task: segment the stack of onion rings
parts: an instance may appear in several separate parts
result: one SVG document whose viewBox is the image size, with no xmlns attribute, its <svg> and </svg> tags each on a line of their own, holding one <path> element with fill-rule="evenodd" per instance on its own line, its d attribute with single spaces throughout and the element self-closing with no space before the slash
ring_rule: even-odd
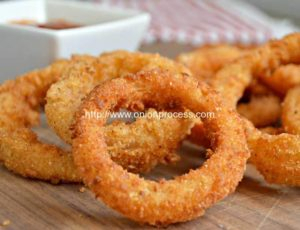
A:
<svg viewBox="0 0 300 230">
<path fill-rule="evenodd" d="M 110 52 L 97 57 L 85 55 L 74 56 L 71 60 L 60 60 L 46 68 L 28 73 L 12 81 L 0 85 L 0 161 L 10 170 L 23 176 L 53 182 L 84 182 L 104 203 L 135 221 L 152 225 L 166 225 L 193 219 L 204 214 L 206 209 L 235 190 L 243 175 L 247 159 L 261 172 L 267 182 L 300 187 L 300 81 L 298 76 L 300 59 L 300 34 L 293 34 L 280 40 L 272 41 L 258 48 L 246 48 L 226 45 L 206 46 L 187 54 L 180 55 L 177 60 L 181 64 L 155 54 L 134 53 L 123 51 Z M 147 172 L 160 163 L 170 163 L 178 161 L 179 157 L 175 152 L 185 137 L 191 133 L 188 139 L 207 148 L 207 161 L 200 167 L 172 180 L 148 181 L 133 173 Z M 58 147 L 41 142 L 31 128 L 39 123 L 40 109 L 44 106 L 49 124 L 65 143 L 72 144 L 72 151 L 66 151 Z M 123 108 L 131 112 L 144 111 L 146 116 L 129 123 L 117 120 L 107 125 L 105 114 L 118 111 Z M 160 118 L 147 116 L 158 111 L 164 114 L 171 112 L 209 112 L 215 115 L 202 119 L 187 118 L 179 119 L 170 117 Z"/>
<path fill-rule="evenodd" d="M 214 79 L 214 75 L 221 69 L 235 60 L 252 51 L 256 47 L 244 47 L 233 45 L 212 45 L 208 46 L 204 46 L 192 52 L 180 54 L 176 60 L 189 68 L 196 78 L 200 81 L 205 81 L 209 83 Z M 256 127 L 261 128 L 275 124 L 279 121 L 281 114 L 281 101 L 280 97 L 256 78 L 252 78 L 250 84 L 245 92 L 247 100 L 239 102 L 237 106 L 237 111 L 243 116 L 252 122 Z M 200 143 L 204 146 L 207 146 L 207 140 L 203 135 L 203 131 L 193 127 L 191 135 L 187 138 L 194 143 Z"/>
<path fill-rule="evenodd" d="M 300 186 L 300 156 L 299 151 L 300 137 L 296 130 L 298 119 L 294 109 L 297 108 L 299 98 L 297 94 L 297 89 L 290 92 L 287 96 L 283 105 L 283 126 L 289 133 L 283 133 L 282 129 L 270 128 L 260 130 L 256 129 L 252 123 L 245 119 L 245 124 L 248 143 L 251 153 L 251 161 L 263 175 L 268 182 L 293 186 Z M 286 65 L 300 62 L 300 34 L 296 33 L 285 37 L 281 40 L 273 41 L 244 55 L 230 63 L 218 72 L 211 79 L 210 83 L 212 87 L 222 94 L 224 101 L 229 108 L 236 109 L 238 101 L 241 99 L 246 89 L 253 83 L 253 79 L 264 79 L 269 74 Z M 207 141 L 204 137 L 205 131 L 200 123 L 192 129 L 192 140 L 201 144 L 207 146 Z M 298 85 L 292 74 L 289 82 L 293 82 L 290 86 Z M 268 87 L 270 83 L 263 81 Z M 278 111 L 275 117 L 281 114 Z M 291 131 L 288 131 L 289 127 Z"/>
<path fill-rule="evenodd" d="M 269 72 L 272 72 L 282 65 L 300 62 L 300 34 L 296 33 L 285 37 L 282 40 L 272 41 L 234 61 L 216 74 L 212 80 L 211 85 L 222 94 L 227 105 L 231 108 L 235 109 L 237 103 L 242 96 L 244 91 L 250 84 L 253 77 L 259 78 Z M 261 132 L 253 127 L 249 122 L 245 122 L 249 147 L 251 151 L 251 161 L 263 175 L 268 182 L 296 186 L 300 186 L 300 136 L 289 134 L 270 135 Z"/>
<path fill-rule="evenodd" d="M 4 83 L 0 88 L 0 97 L 4 103 L 1 103 L 0 122 L 1 126 L 0 133 L 0 159 L 7 168 L 22 176 L 51 181 L 55 183 L 62 181 L 67 182 L 77 182 L 81 181 L 74 167 L 73 161 L 71 153 L 54 146 L 42 143 L 38 139 L 36 134 L 29 128 L 39 123 L 39 109 L 44 103 L 44 98 L 50 86 L 67 73 L 71 73 L 73 68 L 84 66 L 96 59 L 90 56 L 76 56 L 70 61 L 59 61 L 44 69 L 28 73 L 15 80 Z M 145 172 L 149 170 L 159 163 L 169 163 L 179 160 L 175 152 L 180 143 L 189 132 L 195 121 L 188 119 L 182 119 L 179 123 L 175 118 L 161 119 L 160 120 L 147 118 L 145 119 L 139 119 L 135 122 L 129 125 L 122 123 L 114 123 L 106 127 L 107 141 L 110 145 L 110 151 L 114 160 L 131 171 L 136 172 Z M 181 69 L 181 66 L 174 64 L 172 67 Z M 158 55 L 152 55 L 153 58 L 159 59 Z M 144 137 L 143 141 L 136 139 L 139 137 Z M 173 132 L 173 136 L 168 134 Z"/>
</svg>

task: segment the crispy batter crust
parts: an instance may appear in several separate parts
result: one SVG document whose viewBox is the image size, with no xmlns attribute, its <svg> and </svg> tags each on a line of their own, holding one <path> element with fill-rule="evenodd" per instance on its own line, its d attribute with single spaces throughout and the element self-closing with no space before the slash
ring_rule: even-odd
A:
<svg viewBox="0 0 300 230">
<path fill-rule="evenodd" d="M 136 221 L 156 225 L 163 225 L 190 220 L 202 215 L 205 209 L 235 190 L 244 173 L 246 161 L 249 156 L 242 124 L 237 114 L 228 110 L 223 107 L 216 94 L 205 85 L 196 82 L 193 78 L 180 75 L 174 75 L 164 71 L 158 71 L 141 72 L 134 76 L 115 79 L 100 85 L 94 89 L 81 106 L 76 118 L 73 146 L 73 151 L 75 163 L 84 179 L 85 184 L 100 198 L 109 206 Z M 108 153 L 103 130 L 104 120 L 88 119 L 84 116 L 85 111 L 94 110 L 101 112 L 113 110 L 114 106 L 127 107 L 136 100 L 145 105 L 155 105 L 159 107 L 163 107 L 172 102 L 181 107 L 185 107 L 194 112 L 201 111 L 215 112 L 214 118 L 204 120 L 214 151 L 210 159 L 205 162 L 203 166 L 184 175 L 177 177 L 173 180 L 156 182 L 143 179 L 137 175 L 128 172 L 112 161 Z"/>
<path fill-rule="evenodd" d="M 300 88 L 299 86 L 297 87 L 289 90 L 284 100 L 282 107 L 282 124 L 285 131 L 292 134 L 299 135 L 300 135 Z M 300 74 L 298 77 L 300 78 Z"/>
<path fill-rule="evenodd" d="M 290 89 L 297 85 L 300 85 L 300 66 L 295 64 L 289 64 L 287 65 L 281 66 L 274 71 L 274 73 L 270 74 L 265 74 L 260 77 L 262 81 L 276 92 L 281 96 L 285 96 L 289 89 Z"/>
<path fill-rule="evenodd" d="M 288 36 L 281 40 L 274 40 L 259 48 L 255 49 L 239 58 L 223 68 L 213 77 L 211 85 L 225 97 L 227 103 L 231 108 L 235 108 L 238 101 L 242 96 L 245 89 L 251 83 L 253 76 L 259 78 L 268 72 L 272 72 L 280 66 L 290 63 L 300 63 L 300 35 L 296 33 Z"/>
<path fill-rule="evenodd" d="M 121 77 L 129 73 L 136 73 L 142 70 L 147 70 L 155 68 L 165 69 L 174 73 L 184 73 L 189 74 L 189 70 L 181 65 L 174 62 L 157 54 L 134 53 L 125 51 L 114 51 L 116 52 L 106 53 L 98 57 L 90 58 L 85 61 L 72 66 L 59 82 L 52 85 L 47 94 L 45 110 L 49 124 L 62 139 L 71 144 L 71 130 L 74 114 L 87 94 L 96 86 L 105 81 L 115 78 Z M 176 153 L 177 149 L 194 124 L 194 120 L 188 119 L 182 119 L 178 120 L 170 118 L 162 120 L 149 119 L 143 120 L 141 118 L 137 124 L 128 125 L 120 123 L 117 125 L 107 126 L 105 133 L 105 137 L 109 146 L 109 151 L 115 160 L 134 172 L 145 172 L 151 170 L 157 163 L 166 163 L 178 161 L 179 157 Z M 140 106 L 135 104 L 133 107 Z"/>
<path fill-rule="evenodd" d="M 175 59 L 180 63 L 184 64 L 188 68 L 189 68 L 195 77 L 199 80 L 210 81 L 210 80 L 218 70 L 219 70 L 225 65 L 244 54 L 246 51 L 245 49 L 232 45 L 228 45 L 222 44 L 224 45 L 215 45 L 205 46 L 198 48 L 198 49 L 188 53 L 182 53 Z"/>
<path fill-rule="evenodd" d="M 124 51 L 113 51 L 115 52 L 105 53 L 98 57 L 92 57 L 86 61 L 73 66 L 56 84 L 53 84 L 47 93 L 46 99 L 47 103 L 45 107 L 45 111 L 47 116 L 47 120 L 49 124 L 61 138 L 68 143 L 72 143 L 71 133 L 70 128 L 73 123 L 74 115 L 81 103 L 88 93 L 92 91 L 94 87 L 103 82 L 111 79 L 121 77 L 130 73 L 136 73 L 142 70 L 149 70 L 155 68 L 167 69 L 176 73 L 183 73 L 190 74 L 189 70 L 179 64 L 174 63 L 173 61 L 156 54 L 148 54 L 136 52 L 135 53 Z"/>
<path fill-rule="evenodd" d="M 280 98 L 274 95 L 266 95 L 264 96 L 252 96 L 249 103 L 242 103 L 237 106 L 237 110 L 239 114 L 240 114 L 249 120 L 253 123 L 255 127 L 263 127 L 274 124 L 275 123 L 279 120 L 281 113 L 281 103 Z"/>
<path fill-rule="evenodd" d="M 59 79 L 63 74 L 64 78 L 71 70 L 74 65 L 81 66 L 85 66 L 85 63 L 96 60 L 90 56 L 74 56 L 71 61 L 58 61 L 47 68 L 31 72 L 20 77 L 15 80 L 6 82 L 0 86 L 0 98 L 2 103 L 0 105 L 0 159 L 8 169 L 22 176 L 49 181 L 54 183 L 63 182 L 80 182 L 81 179 L 76 171 L 71 154 L 55 146 L 41 143 L 30 127 L 39 123 L 39 112 L 40 106 L 44 104 L 44 98 L 49 87 Z M 179 122 L 175 119 L 170 118 L 158 120 L 157 119 L 145 118 L 128 125 L 121 123 L 109 125 L 105 127 L 106 138 L 109 145 L 109 149 L 113 160 L 133 172 L 144 172 L 148 171 L 158 163 L 168 163 L 177 161 L 179 158 L 175 151 L 194 124 L 194 120 L 183 119 Z"/>
<path fill-rule="evenodd" d="M 282 184 L 293 186 L 300 186 L 300 139 L 298 135 L 294 135 L 283 133 L 279 130 L 274 130 L 269 134 L 264 131 L 265 130 L 260 131 L 254 128 L 252 124 L 246 121 L 245 123 L 246 129 L 247 140 L 249 148 L 251 152 L 250 162 L 255 165 L 260 172 L 269 183 Z"/>
<path fill-rule="evenodd" d="M 238 59 L 218 72 L 214 78 L 212 84 L 215 89 L 221 93 L 224 98 L 227 105 L 232 108 L 235 108 L 238 101 L 241 97 L 246 87 L 251 83 L 252 77 L 257 77 L 259 78 L 268 72 L 272 72 L 280 66 L 290 63 L 300 63 L 300 34 L 296 33 L 285 37 L 281 40 L 272 41 L 261 47 Z M 251 160 L 262 174 L 268 182 L 296 186 L 300 186 L 299 169 L 300 165 L 299 158 L 300 154 L 298 144 L 300 143 L 298 135 L 284 134 L 272 136 L 267 134 L 263 134 L 259 130 L 247 128 L 249 147 L 251 151 Z M 245 121 L 246 127 L 249 126 Z"/>
<path fill-rule="evenodd" d="M 237 106 L 237 111 L 243 116 L 249 120 L 253 123 L 255 127 L 264 127 L 272 125 L 279 121 L 281 114 L 281 98 L 278 96 L 258 79 L 253 77 L 250 84 L 244 92 L 245 96 L 249 98 L 249 102 L 240 102 Z"/>
<path fill-rule="evenodd" d="M 209 83 L 217 72 L 226 65 L 250 51 L 255 47 L 243 47 L 235 45 L 230 45 L 222 44 L 220 45 L 215 45 L 203 46 L 192 52 L 180 54 L 176 60 L 188 67 L 196 78 L 201 81 L 205 81 Z M 255 126 L 260 127 L 271 125 L 279 119 L 281 112 L 280 99 L 267 88 L 255 79 L 253 79 L 250 86 L 248 87 L 252 96 L 249 103 L 243 103 L 238 106 L 238 112 L 245 117 L 254 123 Z M 197 127 L 192 129 L 192 134 L 187 138 L 193 142 L 199 138 Z M 200 143 L 205 144 L 204 138 Z"/>
<path fill-rule="evenodd" d="M 57 80 L 64 69 L 68 68 L 69 61 L 57 61 L 49 67 L 41 70 L 31 72 L 20 77 L 15 80 L 6 82 L 0 86 L 0 96 L 1 100 L 0 109 L 0 161 L 10 170 L 25 177 L 47 180 L 56 183 L 60 181 L 73 182 L 77 182 L 81 180 L 74 166 L 72 155 L 54 146 L 42 143 L 38 140 L 36 135 L 29 127 L 39 123 L 39 106 L 43 103 L 43 99 L 49 86 Z"/>
<path fill-rule="evenodd" d="M 177 162 L 180 158 L 176 151 L 181 143 L 189 133 L 195 122 L 189 119 L 183 119 L 179 120 L 174 118 L 166 118 L 158 119 L 149 117 L 137 119 L 134 123 L 129 124 L 119 121 L 111 124 L 104 127 L 104 133 L 106 142 L 108 146 L 108 151 L 114 161 L 126 168 L 131 172 L 148 172 L 158 164 L 160 163 L 167 164 Z M 152 112 L 151 109 L 148 113 Z"/>
</svg>

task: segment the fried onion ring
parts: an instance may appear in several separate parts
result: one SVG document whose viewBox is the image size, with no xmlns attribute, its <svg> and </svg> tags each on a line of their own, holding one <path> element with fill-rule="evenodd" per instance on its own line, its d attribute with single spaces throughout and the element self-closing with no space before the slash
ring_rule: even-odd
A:
<svg viewBox="0 0 300 230">
<path fill-rule="evenodd" d="M 244 131 L 240 120 L 237 114 L 224 108 L 220 102 L 216 94 L 204 85 L 190 77 L 182 75 L 176 75 L 163 71 L 158 70 L 146 72 L 123 78 L 114 79 L 96 87 L 83 103 L 76 117 L 73 146 L 74 161 L 86 184 L 95 194 L 109 206 L 130 218 L 136 221 L 153 225 L 163 225 L 190 220 L 204 214 L 205 209 L 235 190 L 244 173 L 246 161 L 249 155 L 244 137 Z M 172 180 L 156 182 L 143 179 L 135 174 L 129 173 L 120 166 L 113 162 L 108 154 L 103 131 L 103 127 L 106 123 L 106 119 L 90 119 L 85 116 L 85 111 L 93 111 L 104 112 L 114 110 L 114 106 L 125 108 L 138 101 L 146 106 L 153 105 L 161 109 L 172 102 L 181 108 L 188 108 L 193 112 L 204 111 L 215 112 L 215 117 L 204 119 L 203 124 L 208 127 L 208 132 L 214 153 L 202 166 Z"/>
<path fill-rule="evenodd" d="M 77 173 L 73 163 L 72 155 L 54 146 L 42 143 L 38 140 L 36 135 L 29 127 L 39 123 L 39 106 L 43 103 L 44 97 L 49 86 L 59 78 L 61 72 L 68 67 L 69 61 L 57 61 L 49 67 L 41 70 L 31 72 L 22 76 L 15 80 L 8 81 L 0 86 L 0 97 L 3 103 L 0 104 L 0 161 L 10 170 L 22 176 L 27 177 L 51 181 L 52 183 L 56 183 L 60 181 L 73 182 L 77 182 L 81 180 Z"/>
<path fill-rule="evenodd" d="M 231 45 L 211 45 L 209 46 L 204 46 L 192 52 L 180 54 L 176 59 L 179 62 L 183 64 L 190 69 L 193 74 L 198 80 L 203 81 L 210 82 L 213 78 L 217 71 L 227 64 L 245 54 L 255 47 L 242 47 Z M 253 78 L 253 81 L 249 87 L 252 96 L 249 103 L 245 103 L 238 105 L 238 112 L 245 117 L 253 122 L 257 127 L 261 127 L 271 125 L 279 119 L 281 112 L 280 99 L 272 93 L 264 86 Z M 188 139 L 192 142 L 199 141 L 201 130 L 200 131 L 195 127 Z M 202 145 L 208 146 L 204 137 L 201 141 Z M 265 109 L 266 103 L 270 106 Z"/>
<path fill-rule="evenodd" d="M 299 135 L 300 135 L 300 88 L 299 86 L 289 90 L 284 100 L 282 108 L 282 124 L 285 131 L 292 134 Z"/>
<path fill-rule="evenodd" d="M 258 77 L 262 76 L 267 72 L 272 72 L 281 65 L 285 65 L 291 63 L 300 63 L 300 34 L 296 33 L 285 37 L 281 40 L 272 41 L 261 47 L 238 59 L 218 72 L 213 79 L 212 86 L 221 93 L 226 103 L 229 107 L 234 109 L 238 101 L 241 97 L 245 89 L 251 82 L 252 77 Z M 263 133 L 253 128 L 249 128 L 249 122 L 244 122 L 247 129 L 248 144 L 251 151 L 251 160 L 269 183 L 273 183 L 284 184 L 292 186 L 300 186 L 300 153 L 299 148 L 300 140 L 298 135 L 285 134 L 275 135 L 270 135 Z"/>
<path fill-rule="evenodd" d="M 238 113 L 240 114 L 252 122 L 255 127 L 264 127 L 276 123 L 280 117 L 281 113 L 281 103 L 279 97 L 278 97 L 274 95 L 267 95 L 263 96 L 252 96 L 249 103 L 244 103 L 238 104 L 237 109 Z"/>
<path fill-rule="evenodd" d="M 285 37 L 283 40 L 272 41 L 263 46 L 252 51 L 244 55 L 223 68 L 213 77 L 211 85 L 225 97 L 227 103 L 231 108 L 235 108 L 237 103 L 242 96 L 244 91 L 251 83 L 253 76 L 260 78 L 262 76 L 267 72 L 271 72 L 278 68 L 281 65 L 285 65 L 289 63 L 300 63 L 299 43 L 300 37 L 297 33 Z"/>
<path fill-rule="evenodd" d="M 22 176 L 49 181 L 53 183 L 64 182 L 80 182 L 81 180 L 75 169 L 71 153 L 54 146 L 42 143 L 38 139 L 36 135 L 30 128 L 39 123 L 39 107 L 44 104 L 44 97 L 50 85 L 57 81 L 63 72 L 68 72 L 69 67 L 83 62 L 91 57 L 74 57 L 72 61 L 59 61 L 44 69 L 31 72 L 22 76 L 15 80 L 6 82 L 0 86 L 0 96 L 2 103 L 0 105 L 0 161 L 10 170 Z M 145 119 L 139 119 L 135 122 L 129 125 L 114 123 L 106 127 L 107 142 L 111 143 L 110 152 L 114 160 L 131 171 L 136 172 L 144 172 L 149 170 L 158 163 L 167 163 L 179 160 L 176 154 L 172 153 L 188 133 L 193 124 L 193 120 L 182 119 L 180 123 L 175 119 L 154 120 L 149 118 Z M 138 141 L 133 139 L 139 137 L 144 137 Z M 171 148 L 165 148 L 168 144 Z M 143 149 L 147 146 L 147 150 Z"/>
<path fill-rule="evenodd" d="M 282 96 L 285 96 L 289 89 L 290 89 L 297 85 L 300 85 L 300 65 L 290 64 L 289 65 L 279 66 L 281 67 L 277 68 L 271 76 L 267 74 L 263 75 L 260 77 L 262 81 L 266 84 L 273 90 Z"/>
<path fill-rule="evenodd" d="M 300 139 L 299 135 L 293 135 L 285 133 L 280 133 L 277 135 L 268 134 L 255 129 L 251 123 L 245 122 L 248 146 L 249 146 L 251 153 L 250 162 L 253 164 L 269 183 L 282 184 L 292 186 L 300 186 Z"/>
<path fill-rule="evenodd" d="M 155 68 L 159 68 L 168 70 L 174 73 L 183 73 L 190 74 L 189 70 L 183 66 L 172 61 L 157 54 L 146 54 L 137 52 L 135 53 L 124 51 L 114 51 L 91 59 L 81 65 L 73 66 L 63 79 L 52 85 L 47 94 L 45 110 L 48 123 L 63 140 L 70 144 L 72 141 L 70 127 L 72 127 L 74 115 L 80 105 L 83 98 L 96 86 L 104 81 L 123 76 L 130 73 L 136 73 L 142 70 L 149 70 Z"/>
<path fill-rule="evenodd" d="M 210 82 L 218 70 L 227 64 L 245 54 L 255 47 L 242 47 L 231 45 L 211 45 L 209 46 L 204 46 L 192 52 L 180 54 L 176 60 L 190 69 L 194 76 L 196 76 L 198 80 Z M 266 87 L 259 83 L 254 79 L 252 84 L 250 86 L 251 95 L 256 95 L 251 98 L 250 103 L 243 103 L 238 106 L 238 112 L 242 114 L 245 117 L 253 122 L 255 126 L 260 127 L 270 125 L 277 121 L 280 117 L 281 112 L 280 99 L 272 93 Z M 193 128 L 192 136 L 189 138 L 192 142 L 196 134 L 197 130 Z M 267 108 L 265 108 L 266 104 L 271 105 Z"/>
<path fill-rule="evenodd" d="M 276 95 L 268 88 L 259 81 L 259 79 L 253 78 L 249 87 L 245 90 L 244 95 L 237 106 L 237 111 L 243 116 L 249 120 L 253 123 L 255 127 L 264 127 L 272 125 L 279 121 L 281 114 L 281 99 Z M 246 103 L 245 101 L 246 98 Z"/>
<path fill-rule="evenodd" d="M 129 73 L 135 73 L 142 70 L 157 68 L 166 69 L 174 73 L 182 73 L 189 74 L 189 71 L 185 67 L 157 54 L 132 53 L 125 51 L 116 51 L 114 52 L 106 53 L 98 57 L 91 58 L 85 62 L 81 62 L 73 65 L 60 81 L 52 85 L 47 94 L 45 110 L 48 123 L 62 139 L 68 143 L 71 143 L 71 129 L 75 112 L 81 103 L 83 98 L 96 86 L 104 81 L 119 77 Z M 134 172 L 147 172 L 158 163 L 176 162 L 179 158 L 175 151 L 181 142 L 190 131 L 194 124 L 194 120 L 188 119 L 181 119 L 177 122 L 173 119 L 166 120 L 162 121 L 153 119 L 151 120 L 147 119 L 144 123 L 140 120 L 140 127 L 137 128 L 138 124 L 135 124 L 131 127 L 123 124 L 123 129 L 114 125 L 114 130 L 111 130 L 111 126 L 107 126 L 106 138 L 107 142 L 110 146 L 111 153 L 119 163 L 130 168 Z M 146 128 L 143 133 L 142 125 Z M 126 165 L 126 162 L 131 163 L 130 165 Z M 140 106 L 137 104 L 131 107 Z M 168 136 L 168 132 L 173 134 Z M 139 141 L 134 137 L 139 137 Z"/>
<path fill-rule="evenodd" d="M 246 52 L 245 50 L 236 46 L 228 45 L 213 45 L 209 46 L 204 46 L 194 51 L 187 53 L 180 54 L 176 59 L 179 63 L 184 64 L 188 68 L 189 68 L 195 77 L 199 80 L 209 81 L 210 78 L 220 69 L 226 64 L 235 59 L 239 57 Z"/>
</svg>

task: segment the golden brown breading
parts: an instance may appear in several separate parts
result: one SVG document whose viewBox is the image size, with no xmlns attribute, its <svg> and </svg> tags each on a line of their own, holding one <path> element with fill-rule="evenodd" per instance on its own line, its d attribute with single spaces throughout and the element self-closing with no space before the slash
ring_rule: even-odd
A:
<svg viewBox="0 0 300 230">
<path fill-rule="evenodd" d="M 170 70 L 173 73 L 183 73 L 190 74 L 189 70 L 179 64 L 174 63 L 173 61 L 156 54 L 148 54 L 136 52 L 118 51 L 107 53 L 105 53 L 98 57 L 95 57 L 85 62 L 75 65 L 65 74 L 61 80 L 51 86 L 46 96 L 47 103 L 45 107 L 45 111 L 47 116 L 47 120 L 49 124 L 62 139 L 68 143 L 71 143 L 71 133 L 70 128 L 73 122 L 73 117 L 82 100 L 94 87 L 103 82 L 111 79 L 121 77 L 131 73 L 136 73 L 142 70 L 149 70 L 155 68 Z"/>
<path fill-rule="evenodd" d="M 281 66 L 274 71 L 274 73 L 270 74 L 265 74 L 260 77 L 262 81 L 281 96 L 285 96 L 289 89 L 290 89 L 297 85 L 300 85 L 300 66 L 295 64 L 287 64 L 289 65 L 285 65 Z"/>
<path fill-rule="evenodd" d="M 230 108 L 235 109 L 238 102 L 247 86 L 249 86 L 253 77 L 259 78 L 267 72 L 272 72 L 280 66 L 290 63 L 299 63 L 300 59 L 300 34 L 296 33 L 287 36 L 280 40 L 271 41 L 265 45 L 252 51 L 228 65 L 218 72 L 212 80 L 212 85 L 222 96 L 225 102 Z M 262 133 L 257 129 L 247 128 L 249 146 L 251 151 L 251 157 L 252 161 L 268 182 L 273 183 L 284 184 L 292 186 L 300 186 L 300 152 L 298 147 L 300 140 L 298 135 L 284 134 L 274 136 Z M 246 127 L 253 126 L 245 121 Z"/>
<path fill-rule="evenodd" d="M 293 135 L 279 132 L 271 135 L 266 133 L 266 132 L 255 129 L 251 123 L 245 122 L 247 138 L 248 145 L 251 153 L 250 162 L 253 164 L 269 183 L 281 184 L 285 185 L 294 186 L 300 186 L 300 139 L 299 135 Z"/>
<path fill-rule="evenodd" d="M 37 139 L 36 134 L 29 128 L 39 123 L 39 107 L 43 102 L 43 98 L 49 86 L 59 78 L 61 72 L 68 68 L 69 61 L 58 61 L 44 69 L 31 72 L 20 77 L 15 80 L 8 81 L 0 86 L 0 98 L 2 99 L 0 105 L 0 161 L 10 170 L 25 177 L 38 178 L 36 179 L 48 180 L 54 183 L 60 181 L 77 182 L 81 180 L 76 171 L 73 162 L 72 155 L 54 146 L 42 143 Z"/>
<path fill-rule="evenodd" d="M 237 105 L 237 110 L 239 114 L 240 114 L 252 122 L 255 127 L 263 127 L 274 124 L 275 123 L 279 120 L 281 113 L 281 103 L 280 98 L 274 95 L 267 95 L 263 96 L 252 96 L 249 103 L 241 103 Z"/>
<path fill-rule="evenodd" d="M 183 53 L 179 55 L 176 59 L 178 62 L 183 64 L 190 69 L 194 76 L 199 80 L 210 81 L 210 80 L 218 70 L 219 70 L 225 65 L 244 54 L 248 50 L 243 48 L 232 45 L 227 45 L 215 45 L 205 46 L 201 47 L 194 51 L 187 53 Z"/>
<path fill-rule="evenodd" d="M 275 135 L 279 134 L 284 133 L 284 131 L 282 127 L 278 127 L 269 126 L 262 128 L 259 129 L 259 130 L 264 133 L 270 134 L 271 135 Z"/>
<path fill-rule="evenodd" d="M 226 66 L 217 73 L 212 80 L 211 85 L 224 96 L 224 98 L 230 107 L 235 108 L 238 101 L 242 96 L 246 87 L 249 86 L 252 80 L 253 76 L 260 78 L 264 73 L 273 71 L 283 64 L 290 62 L 300 62 L 300 56 L 299 49 L 300 45 L 299 42 L 300 38 L 299 34 L 296 33 L 285 37 L 281 40 L 272 41 L 260 47 L 249 52 Z"/>
<path fill-rule="evenodd" d="M 189 70 L 181 65 L 174 62 L 157 54 L 153 54 L 133 53 L 125 51 L 114 51 L 116 52 L 106 53 L 98 57 L 88 59 L 87 61 L 78 63 L 68 70 L 60 81 L 52 85 L 47 94 L 45 110 L 49 124 L 62 139 L 71 144 L 71 130 L 74 114 L 85 97 L 95 86 L 113 78 L 121 77 L 129 73 L 135 73 L 142 70 L 146 70 L 156 68 L 165 69 L 173 73 L 184 73 L 189 74 Z M 164 120 L 164 121 L 148 119 L 144 121 L 140 120 L 139 123 L 148 129 L 141 130 L 141 128 L 137 129 L 135 124 L 126 128 L 125 124 L 111 128 L 113 126 L 107 126 L 107 133 L 106 131 L 107 142 L 111 145 L 109 149 L 115 160 L 135 172 L 143 172 L 148 171 L 158 163 L 174 162 L 179 159 L 175 152 L 186 135 L 190 133 L 190 130 L 194 123 L 194 120 L 181 119 L 176 122 L 175 119 Z M 167 131 L 171 131 L 172 135 L 168 135 Z M 139 134 L 135 132 L 145 132 Z"/>
<path fill-rule="evenodd" d="M 42 143 L 37 139 L 36 134 L 29 128 L 39 123 L 39 107 L 44 104 L 44 97 L 51 84 L 55 83 L 61 76 L 64 72 L 69 73 L 71 66 L 78 65 L 83 66 L 91 60 L 95 61 L 95 58 L 88 56 L 76 56 L 70 61 L 58 61 L 47 68 L 31 72 L 20 77 L 15 80 L 9 81 L 0 86 L 0 97 L 2 101 L 0 104 L 0 159 L 7 168 L 22 176 L 45 180 L 49 180 L 53 182 L 63 181 L 68 182 L 77 182 L 81 181 L 74 167 L 70 153 L 66 152 L 55 146 Z M 180 143 L 189 132 L 194 123 L 194 120 L 183 119 L 178 122 L 174 119 L 165 119 L 161 120 L 145 118 L 141 118 L 129 125 L 122 123 L 110 125 L 105 128 L 112 158 L 122 166 L 134 172 L 144 172 L 148 171 L 158 163 L 168 163 L 176 161 L 179 159 L 175 152 Z M 143 145 L 148 148 L 142 148 Z"/>
<path fill-rule="evenodd" d="M 95 88 L 83 103 L 77 115 L 77 123 L 75 123 L 75 137 L 73 144 L 74 161 L 86 184 L 95 194 L 99 198 L 109 206 L 130 218 L 136 221 L 153 225 L 167 225 L 173 223 L 188 221 L 204 214 L 205 209 L 234 191 L 244 172 L 247 159 L 249 155 L 244 134 L 242 123 L 237 114 L 224 108 L 215 93 L 206 86 L 189 77 L 181 75 L 174 75 L 161 70 L 140 72 L 133 77 L 118 78 L 104 83 Z M 134 174 L 128 172 L 113 162 L 107 150 L 102 126 L 106 123 L 105 119 L 86 119 L 85 111 L 94 110 L 100 112 L 104 112 L 112 109 L 117 105 L 124 109 L 137 100 L 144 105 L 153 104 L 162 107 L 175 101 L 177 106 L 184 106 L 194 112 L 213 112 L 216 116 L 203 120 L 212 141 L 214 154 L 200 167 L 172 180 L 155 182 L 150 180 L 146 180 Z M 99 108 L 99 101 L 103 105 Z"/>
<path fill-rule="evenodd" d="M 234 45 L 227 45 L 216 45 L 204 46 L 196 50 L 189 53 L 185 53 L 181 54 L 177 57 L 177 61 L 188 67 L 197 79 L 201 81 L 205 81 L 209 83 L 217 72 L 219 70 L 232 61 L 251 51 L 255 47 L 242 47 Z M 280 118 L 280 99 L 275 96 L 272 92 L 255 79 L 253 79 L 249 89 L 251 96 L 250 103 L 243 103 L 238 106 L 238 111 L 245 117 L 254 123 L 256 126 L 261 127 L 272 124 Z M 192 134 L 189 138 L 192 142 L 197 131 L 197 128 L 193 128 Z M 269 108 L 266 108 L 264 103 L 270 103 Z M 197 136 L 196 139 L 200 139 Z"/>
<path fill-rule="evenodd" d="M 288 91 L 285 98 L 283 102 L 282 111 L 282 125 L 284 129 L 287 133 L 298 135 L 300 135 L 300 86 L 293 88 Z"/>
</svg>

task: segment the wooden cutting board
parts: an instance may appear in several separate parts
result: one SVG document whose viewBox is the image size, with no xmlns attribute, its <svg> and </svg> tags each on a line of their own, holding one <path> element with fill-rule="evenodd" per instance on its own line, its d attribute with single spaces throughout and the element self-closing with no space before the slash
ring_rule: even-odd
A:
<svg viewBox="0 0 300 230">
<path fill-rule="evenodd" d="M 9 224 L 1 229 L 72 229 L 154 229 L 154 228 L 137 224 L 118 214 L 100 202 L 95 200 L 93 196 L 88 190 L 80 192 L 82 185 L 53 185 L 43 182 L 21 178 L 13 174 L 0 166 L 0 223 Z M 263 179 L 250 164 L 245 176 L 235 193 L 208 209 L 204 216 L 190 222 L 170 226 L 167 230 L 184 229 L 273 229 L 300 229 L 300 189 L 272 186 L 265 183 Z M 178 165 L 166 167 L 162 166 L 158 167 L 151 173 L 150 177 L 170 177 L 187 172 L 191 168 L 201 165 L 202 161 L 198 150 L 189 145 L 185 145 L 182 149 L 182 160 Z M 168 56 L 172 56 L 181 51 L 191 49 L 185 46 L 179 47 L 175 44 L 158 44 L 153 46 L 143 47 L 143 51 L 158 51 Z M 44 127 L 37 130 L 43 140 L 52 143 L 58 143 L 57 139 L 48 128 Z"/>
</svg>

